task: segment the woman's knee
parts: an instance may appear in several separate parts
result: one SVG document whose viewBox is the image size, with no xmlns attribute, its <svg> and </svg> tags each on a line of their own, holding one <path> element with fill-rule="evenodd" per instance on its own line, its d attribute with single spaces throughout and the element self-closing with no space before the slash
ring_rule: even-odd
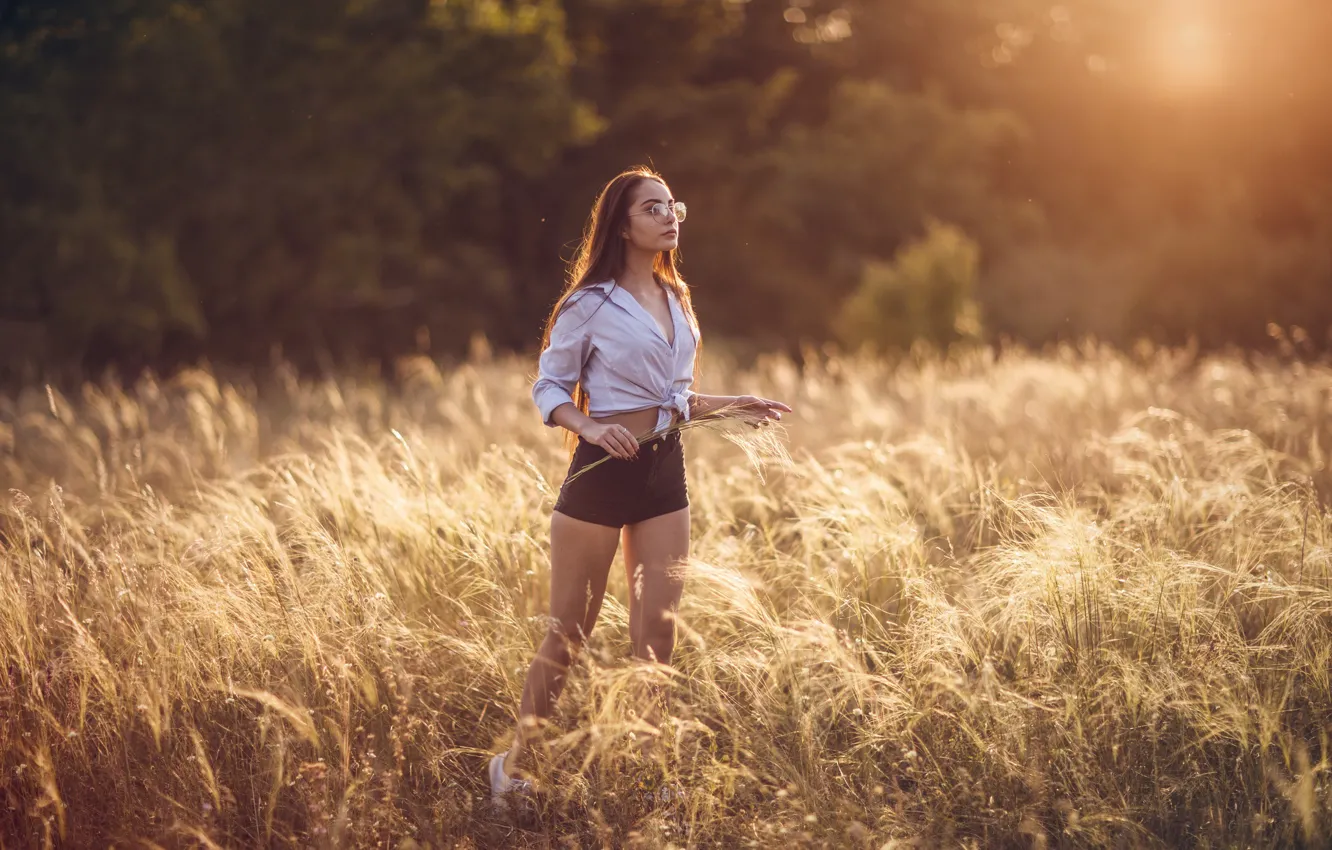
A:
<svg viewBox="0 0 1332 850">
<path fill-rule="evenodd" d="M 557 654 L 566 658 L 568 664 L 581 648 L 586 638 L 586 634 L 582 623 L 576 619 L 556 618 L 551 618 L 547 630 L 544 642 L 545 646 Z"/>
</svg>

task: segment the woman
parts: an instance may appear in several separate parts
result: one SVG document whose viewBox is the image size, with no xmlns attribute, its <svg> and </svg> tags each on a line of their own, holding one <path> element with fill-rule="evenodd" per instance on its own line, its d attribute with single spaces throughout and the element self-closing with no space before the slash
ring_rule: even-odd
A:
<svg viewBox="0 0 1332 850">
<path fill-rule="evenodd" d="M 574 658 L 594 626 L 605 592 L 610 565 L 622 541 L 630 589 L 630 635 L 634 657 L 670 664 L 675 638 L 674 616 L 683 587 L 682 562 L 688 557 L 690 521 L 683 451 L 678 430 L 661 433 L 674 424 L 703 415 L 743 417 L 756 426 L 792 410 L 783 403 L 753 396 L 709 396 L 692 391 L 701 336 L 687 286 L 677 271 L 675 255 L 686 210 L 656 173 L 642 167 L 618 175 L 603 189 L 595 203 L 565 289 L 547 323 L 532 397 L 547 427 L 562 426 L 576 447 L 551 520 L 550 626 L 527 675 L 512 749 L 494 756 L 488 768 L 493 800 L 503 805 L 507 794 L 531 794 L 531 782 L 513 777 L 523 763 L 526 740 L 553 709 Z M 581 468 L 608 455 L 612 459 L 570 481 Z"/>
</svg>

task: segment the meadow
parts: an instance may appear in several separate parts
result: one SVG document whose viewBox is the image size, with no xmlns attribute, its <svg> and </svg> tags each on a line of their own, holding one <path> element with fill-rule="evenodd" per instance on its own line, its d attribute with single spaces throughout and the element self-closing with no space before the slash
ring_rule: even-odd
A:
<svg viewBox="0 0 1332 850">
<path fill-rule="evenodd" d="M 398 362 L 393 382 L 350 374 L 314 381 L 280 366 L 260 380 L 228 380 L 206 369 L 58 389 L 37 386 L 0 399 L 0 845 L 166 847 L 1317 847 L 1332 841 L 1332 472 L 1332 363 L 1089 343 L 1037 351 L 983 349 L 885 359 L 810 351 L 803 365 L 772 355 L 745 367 L 713 348 L 704 355 L 703 392 L 764 394 L 792 404 L 782 433 L 791 463 L 756 468 L 737 444 L 700 427 L 685 435 L 694 536 L 674 670 L 628 659 L 627 585 L 618 556 L 602 617 L 573 674 L 537 762 L 545 798 L 538 816 L 516 824 L 490 807 L 484 774 L 487 756 L 507 744 L 527 665 L 545 627 L 549 515 L 568 457 L 556 431 L 542 427 L 528 393 L 535 360 L 477 354 L 448 369 L 422 357 Z M 646 685 L 670 690 L 670 712 L 655 725 L 638 713 Z M 688 789 L 682 802 L 655 805 L 638 791 L 669 777 Z"/>
</svg>

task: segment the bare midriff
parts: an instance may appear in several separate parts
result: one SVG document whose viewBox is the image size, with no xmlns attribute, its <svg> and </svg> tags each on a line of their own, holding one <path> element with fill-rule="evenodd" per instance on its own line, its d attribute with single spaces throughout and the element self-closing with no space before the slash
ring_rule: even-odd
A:
<svg viewBox="0 0 1332 850">
<path fill-rule="evenodd" d="M 622 425 L 628 429 L 637 437 L 645 436 L 655 428 L 659 413 L 659 408 L 653 407 L 640 410 L 630 411 L 605 416 L 591 417 L 596 421 L 602 423 L 612 423 Z M 678 413 L 673 413 L 672 423 L 678 422 L 681 418 Z"/>
</svg>

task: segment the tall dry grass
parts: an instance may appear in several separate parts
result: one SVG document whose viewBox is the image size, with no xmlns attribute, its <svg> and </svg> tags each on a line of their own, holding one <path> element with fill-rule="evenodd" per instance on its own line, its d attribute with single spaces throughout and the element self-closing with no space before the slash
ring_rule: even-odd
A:
<svg viewBox="0 0 1332 850">
<path fill-rule="evenodd" d="M 627 661 L 627 586 L 618 561 L 601 620 L 567 690 L 537 767 L 550 795 L 539 820 L 514 826 L 485 802 L 484 761 L 507 740 L 527 664 L 544 629 L 549 511 L 568 458 L 529 405 L 530 362 L 483 359 L 444 373 L 425 360 L 404 361 L 395 387 L 354 377 L 309 383 L 279 370 L 264 393 L 196 370 L 166 381 L 86 385 L 73 398 L 39 387 L 0 401 L 0 790 L 4 846 L 616 846 L 1313 847 L 1332 841 L 1332 527 L 1325 448 L 1332 445 L 1332 367 L 1092 347 L 884 360 L 816 356 L 803 368 L 774 357 L 745 372 L 711 354 L 705 391 L 752 391 L 786 400 L 791 467 L 759 478 L 733 444 L 698 430 L 686 436 L 694 534 L 675 671 Z M 671 713 L 655 727 L 639 716 L 641 686 L 652 680 L 672 689 Z M 636 789 L 674 778 L 689 790 L 682 805 L 650 805 Z"/>
</svg>

